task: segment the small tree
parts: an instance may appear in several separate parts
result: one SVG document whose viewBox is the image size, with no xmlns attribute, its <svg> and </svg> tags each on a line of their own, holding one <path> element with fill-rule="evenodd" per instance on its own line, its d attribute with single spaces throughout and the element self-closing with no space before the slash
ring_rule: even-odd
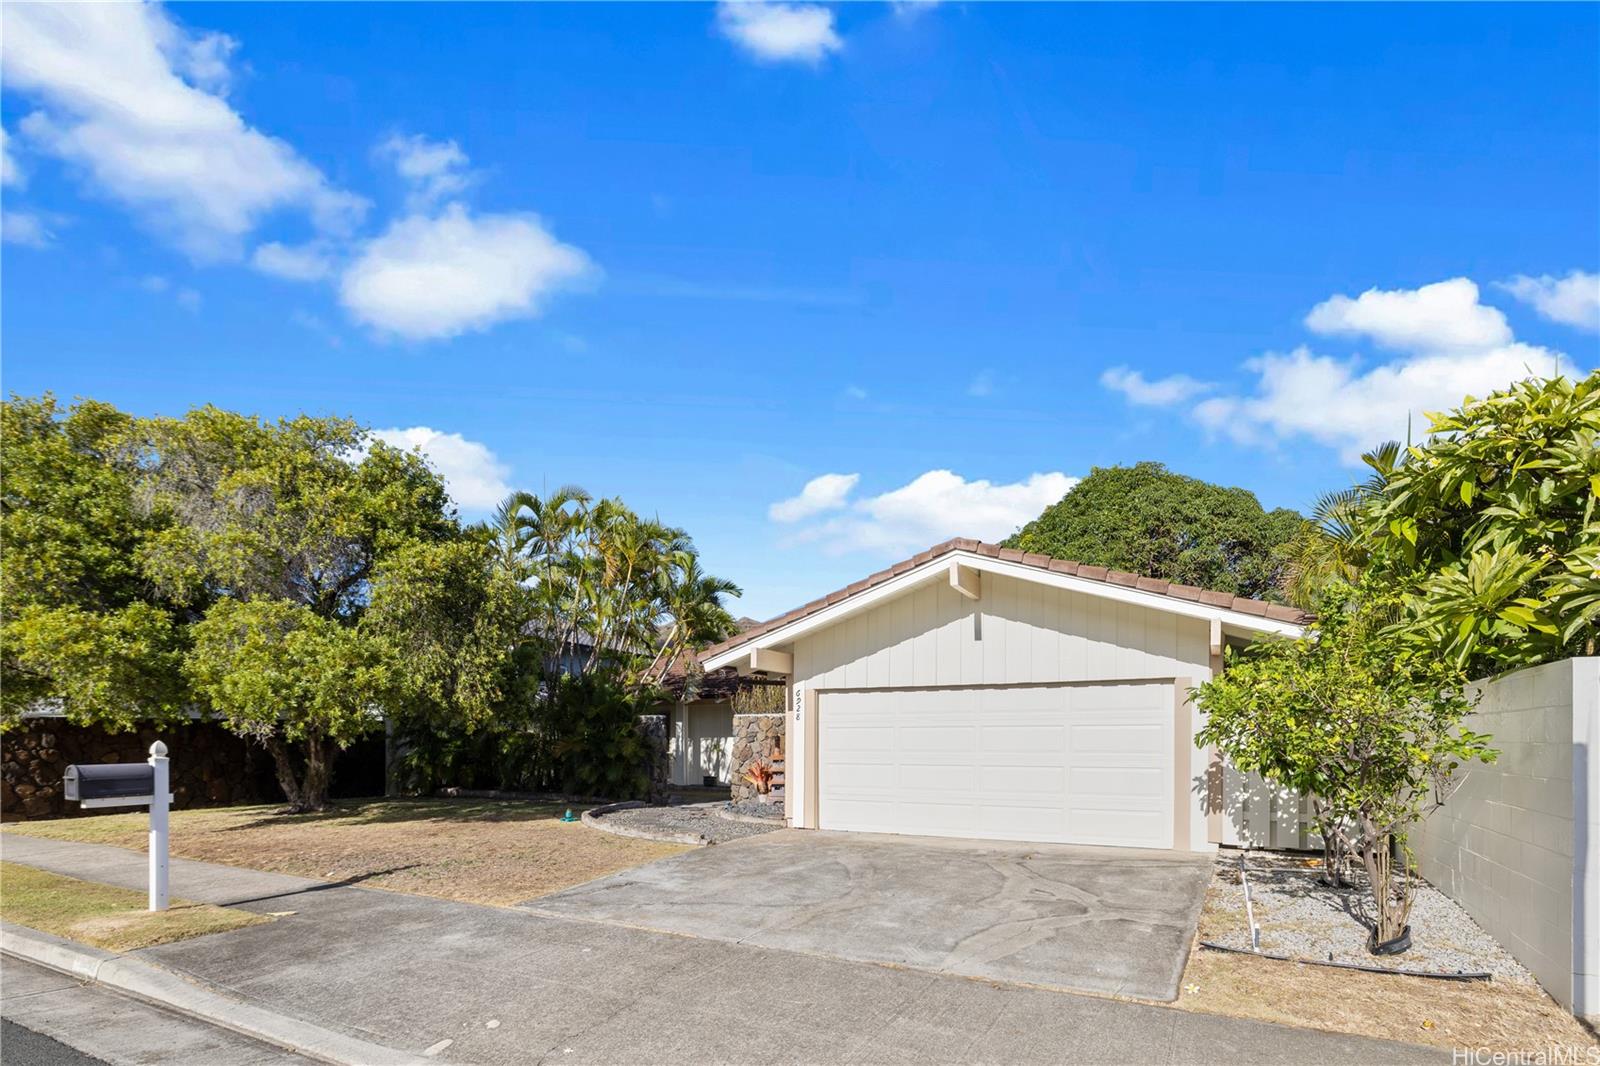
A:
<svg viewBox="0 0 1600 1066">
<path fill-rule="evenodd" d="M 335 752 L 377 727 L 396 672 L 389 648 L 366 631 L 323 618 L 304 606 L 280 600 L 223 600 L 192 628 L 194 644 L 185 664 L 191 681 L 231 731 L 260 741 L 273 757 L 278 779 L 292 812 L 317 811 L 326 806 Z M 290 744 L 299 744 L 303 754 L 301 766 L 293 759 Z"/>
<path fill-rule="evenodd" d="M 1208 717 L 1196 743 L 1215 746 L 1236 765 L 1315 798 L 1320 832 L 1333 842 L 1330 859 L 1341 849 L 1359 857 L 1368 876 L 1374 910 L 1372 946 L 1396 940 L 1407 930 L 1411 903 L 1411 858 L 1406 843 L 1410 831 L 1447 798 L 1463 762 L 1496 758 L 1487 736 L 1461 727 L 1474 702 L 1466 693 L 1466 677 L 1455 664 L 1419 652 L 1397 634 L 1393 621 L 1400 607 L 1397 597 L 1371 588 L 1334 585 L 1322 599 L 1320 618 L 1302 639 L 1261 644 L 1195 692 Z"/>
</svg>

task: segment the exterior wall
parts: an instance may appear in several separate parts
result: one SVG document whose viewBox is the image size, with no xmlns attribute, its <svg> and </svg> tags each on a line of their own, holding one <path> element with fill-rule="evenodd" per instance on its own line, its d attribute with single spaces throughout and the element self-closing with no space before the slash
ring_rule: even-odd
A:
<svg viewBox="0 0 1600 1066">
<path fill-rule="evenodd" d="M 638 716 L 636 727 L 646 743 L 644 770 L 648 778 L 648 793 L 651 798 L 665 794 L 669 780 L 669 751 L 668 716 L 663 714 L 647 714 Z"/>
<path fill-rule="evenodd" d="M 773 763 L 775 755 L 787 759 L 785 748 L 786 715 L 779 713 L 736 715 L 734 719 L 734 743 L 732 749 L 731 796 L 734 803 L 756 802 L 757 794 L 753 785 L 743 777 L 744 771 L 757 762 Z M 774 793 L 787 794 L 785 763 L 775 764 L 780 776 L 774 782 Z"/>
<path fill-rule="evenodd" d="M 1582 1017 L 1600 1018 L 1600 751 L 1600 657 L 1545 664 L 1479 683 L 1481 699 L 1468 727 L 1491 734 L 1500 756 L 1493 765 L 1469 768 L 1458 790 L 1424 824 L 1413 841 L 1422 876 L 1461 903 L 1472 916 L 1536 976 L 1551 995 Z"/>
<path fill-rule="evenodd" d="M 674 705 L 669 713 L 669 761 L 672 783 L 680 785 L 701 787 L 706 776 L 714 777 L 720 784 L 730 782 L 731 756 L 735 741 L 734 716 L 731 703 L 725 700 L 702 700 Z"/>
<path fill-rule="evenodd" d="M 815 692 L 830 689 L 1178 679 L 1193 685 L 1211 677 L 1209 624 L 1205 621 L 985 572 L 979 600 L 969 600 L 940 579 L 797 640 L 793 645 L 794 671 L 789 724 L 797 730 L 789 754 L 789 812 L 794 824 L 811 828 L 809 760 L 814 752 L 814 732 L 798 730 L 807 715 L 815 716 Z M 1208 850 L 1204 788 L 1208 756 L 1191 748 L 1187 777 L 1191 782 L 1190 847 Z M 1201 727 L 1198 709 L 1187 706 L 1189 736 Z"/>
</svg>

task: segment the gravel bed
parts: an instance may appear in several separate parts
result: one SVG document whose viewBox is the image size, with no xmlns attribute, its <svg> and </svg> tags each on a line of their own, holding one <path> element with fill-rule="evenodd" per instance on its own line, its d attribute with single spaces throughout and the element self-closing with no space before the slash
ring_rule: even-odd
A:
<svg viewBox="0 0 1600 1066">
<path fill-rule="evenodd" d="M 700 836 L 709 843 L 720 843 L 770 832 L 783 827 L 781 822 L 771 825 L 732 821 L 720 816 L 717 809 L 729 806 L 726 800 L 710 803 L 646 807 L 622 810 L 599 816 L 600 821 L 640 831 L 665 834 L 686 833 Z"/>
<path fill-rule="evenodd" d="M 778 804 L 764 804 L 757 802 L 734 803 L 729 802 L 721 805 L 723 813 L 741 818 L 757 818 L 767 822 L 772 822 L 780 828 L 784 822 L 784 808 Z"/>
<path fill-rule="evenodd" d="M 1374 956 L 1365 949 L 1373 912 L 1365 874 L 1358 864 L 1351 873 L 1352 885 L 1339 891 L 1320 883 L 1321 857 L 1254 852 L 1246 857 L 1256 920 L 1261 928 L 1260 949 L 1298 958 L 1356 963 L 1387 968 L 1450 972 L 1490 972 L 1495 980 L 1537 985 L 1536 980 L 1456 903 L 1420 878 L 1414 885 L 1411 917 L 1412 948 L 1399 956 Z M 1226 946 L 1248 949 L 1251 945 L 1239 868 L 1238 852 L 1218 857 L 1209 900 L 1216 926 L 1206 938 Z"/>
</svg>

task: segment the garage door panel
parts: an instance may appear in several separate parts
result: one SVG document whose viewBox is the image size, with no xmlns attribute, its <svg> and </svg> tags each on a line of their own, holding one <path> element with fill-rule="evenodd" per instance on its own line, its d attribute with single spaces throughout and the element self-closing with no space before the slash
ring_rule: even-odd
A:
<svg viewBox="0 0 1600 1066">
<path fill-rule="evenodd" d="M 1068 686 L 1003 689 L 890 690 L 824 694 L 819 704 L 819 799 L 821 828 L 832 829 L 1169 848 L 1172 838 L 1172 689 L 1169 682 L 1080 687 Z"/>
</svg>

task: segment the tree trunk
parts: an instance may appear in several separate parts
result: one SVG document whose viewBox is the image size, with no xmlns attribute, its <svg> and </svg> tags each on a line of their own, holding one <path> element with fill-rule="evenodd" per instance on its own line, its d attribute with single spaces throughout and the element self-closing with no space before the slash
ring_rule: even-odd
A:
<svg viewBox="0 0 1600 1066">
<path fill-rule="evenodd" d="M 274 736 L 267 739 L 264 743 L 273 758 L 277 779 L 288 803 L 290 811 L 297 812 L 303 810 L 302 790 L 287 743 L 281 738 Z"/>
<path fill-rule="evenodd" d="M 1343 839 L 1335 819 L 1327 805 L 1318 797 L 1312 796 L 1313 818 L 1318 827 L 1319 834 L 1322 838 L 1324 854 L 1322 880 L 1332 888 L 1345 888 L 1347 884 L 1344 874 L 1347 857 Z"/>
<path fill-rule="evenodd" d="M 274 736 L 263 742 L 273 757 L 277 779 L 287 802 L 286 813 L 303 813 L 321 811 L 327 809 L 332 765 L 337 749 L 334 743 L 313 735 L 301 743 L 304 750 L 303 772 L 297 772 L 294 759 L 289 744 L 281 738 Z"/>
<path fill-rule="evenodd" d="M 1360 847 L 1361 857 L 1368 876 L 1375 909 L 1374 942 L 1380 944 L 1397 939 L 1405 932 L 1411 907 L 1411 897 L 1408 865 L 1401 843 L 1390 834 L 1377 832 L 1376 828 L 1368 819 L 1363 819 Z M 1396 852 L 1401 852 L 1397 870 Z"/>
<path fill-rule="evenodd" d="M 306 754 L 306 767 L 302 789 L 302 809 L 306 811 L 323 811 L 328 805 L 328 795 L 330 786 L 332 763 L 338 751 L 334 743 L 315 736 L 309 736 L 305 742 Z"/>
</svg>

